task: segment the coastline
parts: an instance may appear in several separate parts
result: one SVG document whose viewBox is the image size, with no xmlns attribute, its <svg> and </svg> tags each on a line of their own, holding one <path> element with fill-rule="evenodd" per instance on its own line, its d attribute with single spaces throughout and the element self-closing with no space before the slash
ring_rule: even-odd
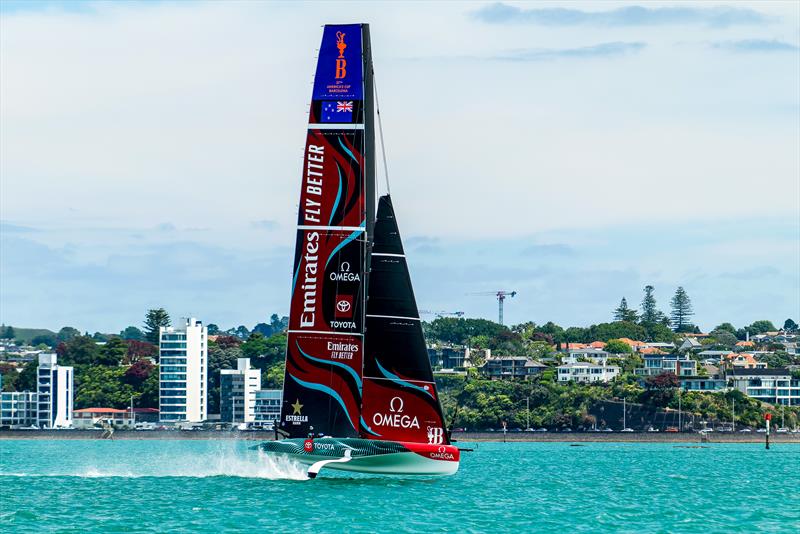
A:
<svg viewBox="0 0 800 534">
<path fill-rule="evenodd" d="M 502 432 L 468 432 L 453 434 L 454 442 L 551 442 L 574 443 L 702 443 L 700 433 L 601 433 L 589 432 L 553 433 L 509 432 L 504 436 Z M 274 431 L 138 431 L 120 430 L 113 433 L 113 440 L 242 440 L 261 441 L 274 439 Z M 97 430 L 0 430 L 0 440 L 99 440 L 102 432 Z M 706 443 L 765 443 L 765 435 L 761 433 L 741 433 L 711 432 Z M 772 433 L 770 437 L 770 444 L 789 443 L 800 443 L 800 433 Z"/>
</svg>

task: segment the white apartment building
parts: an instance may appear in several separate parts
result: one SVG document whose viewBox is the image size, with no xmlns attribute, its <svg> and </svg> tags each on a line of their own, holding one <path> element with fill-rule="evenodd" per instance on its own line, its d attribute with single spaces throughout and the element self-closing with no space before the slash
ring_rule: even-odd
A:
<svg viewBox="0 0 800 534">
<path fill-rule="evenodd" d="M 39 354 L 39 364 L 37 374 L 37 392 L 38 396 L 37 423 L 40 428 L 71 428 L 73 423 L 73 368 L 57 365 L 57 355 L 53 353 Z"/>
<path fill-rule="evenodd" d="M 256 392 L 261 389 L 261 371 L 257 369 L 250 369 L 250 358 L 238 358 L 236 369 L 226 369 L 220 370 L 220 421 L 236 423 L 255 423 Z"/>
<path fill-rule="evenodd" d="M 37 392 L 23 391 L 21 392 L 4 392 L 0 393 L 0 426 L 6 426 L 12 428 L 24 427 L 38 423 L 38 396 Z"/>
<path fill-rule="evenodd" d="M 159 333 L 159 371 L 160 375 L 159 404 L 160 422 L 201 422 L 207 419 L 207 328 L 196 318 L 188 318 L 182 325 L 173 327 L 161 327 Z"/>
<path fill-rule="evenodd" d="M 608 382 L 620 375 L 620 368 L 617 366 L 612 366 L 598 365 L 586 362 L 575 363 L 558 366 L 558 382 L 567 382 L 571 381 L 587 383 L 592 382 Z"/>
<path fill-rule="evenodd" d="M 255 395 L 255 421 L 256 425 L 266 428 L 272 428 L 279 421 L 280 417 L 282 397 L 282 390 L 258 390 Z"/>
</svg>

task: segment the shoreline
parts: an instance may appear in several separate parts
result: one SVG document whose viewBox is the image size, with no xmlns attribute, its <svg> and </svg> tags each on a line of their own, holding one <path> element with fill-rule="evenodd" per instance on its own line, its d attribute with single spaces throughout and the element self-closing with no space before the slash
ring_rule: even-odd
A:
<svg viewBox="0 0 800 534">
<path fill-rule="evenodd" d="M 709 433 L 708 441 L 703 442 L 699 433 L 597 433 L 593 432 L 551 433 L 509 432 L 504 436 L 502 432 L 470 432 L 466 433 L 453 433 L 454 443 L 463 442 L 545 442 L 578 443 L 755 443 L 764 444 L 766 435 L 759 433 L 738 433 L 716 432 Z M 273 431 L 142 431 L 118 430 L 113 433 L 113 440 L 229 440 L 262 441 L 275 439 Z M 102 431 L 96 430 L 0 430 L 0 440 L 96 440 L 101 438 Z M 773 434 L 770 435 L 770 444 L 787 443 L 800 443 L 800 433 Z"/>
</svg>

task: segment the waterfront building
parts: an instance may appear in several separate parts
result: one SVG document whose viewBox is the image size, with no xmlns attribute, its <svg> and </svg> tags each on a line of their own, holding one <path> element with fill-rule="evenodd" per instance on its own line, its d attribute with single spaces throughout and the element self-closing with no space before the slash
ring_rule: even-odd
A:
<svg viewBox="0 0 800 534">
<path fill-rule="evenodd" d="M 78 429 L 86 429 L 97 428 L 97 424 L 105 423 L 117 427 L 132 427 L 134 418 L 131 410 L 119 409 L 104 407 L 94 407 L 74 410 L 74 426 Z"/>
<path fill-rule="evenodd" d="M 470 357 L 470 349 L 462 346 L 454 345 L 446 345 L 442 346 L 434 344 L 427 347 L 428 355 L 432 368 L 439 369 L 462 369 L 468 365 L 468 361 Z"/>
<path fill-rule="evenodd" d="M 567 382 L 571 381 L 587 383 L 596 382 L 608 382 L 619 376 L 620 370 L 619 366 L 611 366 L 601 365 L 585 362 L 574 363 L 558 366 L 558 382 Z"/>
<path fill-rule="evenodd" d="M 653 376 L 665 373 L 672 373 L 678 376 L 697 376 L 697 362 L 687 354 L 673 354 L 653 353 L 651 354 L 643 354 L 644 367 L 635 369 L 635 374 L 639 376 Z"/>
<path fill-rule="evenodd" d="M 800 406 L 800 380 L 792 377 L 791 373 L 788 369 L 776 368 L 763 369 L 743 368 L 733 368 L 727 374 L 727 379 L 731 382 L 732 386 L 751 397 L 764 402 L 777 405 Z"/>
<path fill-rule="evenodd" d="M 255 392 L 254 423 L 258 426 L 272 428 L 276 422 L 280 419 L 280 415 L 282 398 L 282 390 L 278 389 L 273 389 L 269 390 L 259 390 Z"/>
<path fill-rule="evenodd" d="M 609 357 L 609 353 L 606 351 L 599 348 L 588 347 L 586 348 L 570 348 L 562 358 L 562 362 L 565 364 L 571 364 L 587 360 L 594 364 L 605 365 Z"/>
<path fill-rule="evenodd" d="M 38 395 L 36 392 L 25 391 L 21 392 L 4 392 L 0 393 L 0 426 L 14 428 L 25 427 L 33 425 L 38 423 Z"/>
<path fill-rule="evenodd" d="M 255 421 L 256 392 L 261 389 L 261 371 L 257 369 L 250 369 L 250 358 L 238 358 L 236 369 L 224 369 L 220 371 L 220 411 L 221 421 L 235 423 L 251 423 Z"/>
<path fill-rule="evenodd" d="M 727 389 L 727 380 L 720 378 L 692 376 L 683 376 L 679 378 L 681 388 L 685 391 L 711 392 L 718 391 L 722 391 Z"/>
<path fill-rule="evenodd" d="M 207 419 L 207 329 L 198 319 L 190 318 L 178 327 L 160 327 L 159 332 L 159 354 L 160 358 L 159 373 L 159 406 L 160 422 L 201 422 Z"/>
<path fill-rule="evenodd" d="M 526 357 L 520 356 L 497 356 L 488 358 L 480 368 L 481 373 L 493 380 L 504 379 L 526 379 L 543 371 L 547 366 L 541 363 Z"/>
<path fill-rule="evenodd" d="M 38 404 L 37 425 L 41 428 L 68 428 L 72 426 L 73 397 L 74 393 L 73 382 L 73 367 L 57 365 L 57 355 L 53 353 L 44 353 L 39 355 L 39 363 L 37 373 L 37 384 Z"/>
</svg>

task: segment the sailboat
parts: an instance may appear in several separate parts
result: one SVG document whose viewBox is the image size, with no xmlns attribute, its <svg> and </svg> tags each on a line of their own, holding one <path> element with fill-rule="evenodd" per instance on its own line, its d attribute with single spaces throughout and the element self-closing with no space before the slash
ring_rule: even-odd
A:
<svg viewBox="0 0 800 534">
<path fill-rule="evenodd" d="M 282 406 L 274 441 L 263 442 L 259 448 L 269 454 L 286 456 L 309 467 L 308 476 L 315 477 L 322 468 L 382 474 L 439 475 L 455 474 L 459 466 L 460 450 L 451 444 L 426 348 L 425 341 L 391 197 L 388 193 L 376 200 L 375 167 L 375 99 L 369 28 L 367 24 L 325 25 L 318 60 L 310 109 L 296 239 Z"/>
</svg>

